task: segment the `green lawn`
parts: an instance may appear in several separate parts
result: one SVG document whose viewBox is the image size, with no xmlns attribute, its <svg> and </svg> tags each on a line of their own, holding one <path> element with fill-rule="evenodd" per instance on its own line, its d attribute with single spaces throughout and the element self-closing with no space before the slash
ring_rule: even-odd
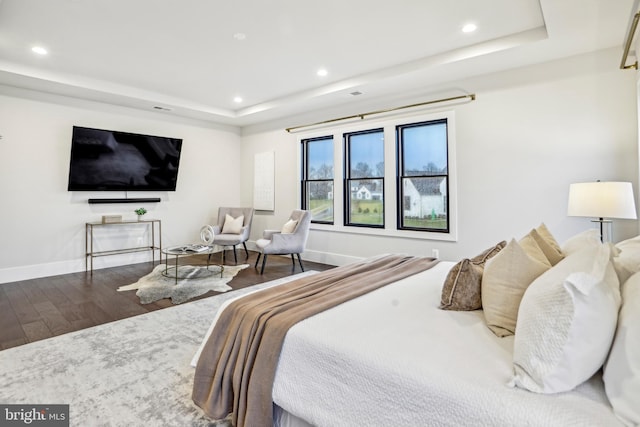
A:
<svg viewBox="0 0 640 427">
<path fill-rule="evenodd" d="M 443 230 L 447 229 L 447 223 L 446 219 L 442 219 L 438 218 L 433 220 L 429 218 L 423 219 L 405 218 L 404 223 L 404 227 L 413 227 L 434 229 Z"/>
<path fill-rule="evenodd" d="M 383 225 L 383 203 L 379 200 L 353 200 L 351 208 L 351 224 Z M 310 209 L 314 214 L 314 220 L 323 221 L 333 221 L 333 200 L 321 199 L 312 199 L 310 202 Z M 447 227 L 447 221 L 443 218 L 438 218 L 434 219 L 428 218 L 419 219 L 413 218 L 405 218 L 404 223 L 404 227 L 426 228 L 438 230 L 445 230 Z"/>
<path fill-rule="evenodd" d="M 351 223 L 355 224 L 378 225 L 382 225 L 384 221 L 383 214 L 383 203 L 379 200 L 353 200 L 351 207 Z"/>
</svg>

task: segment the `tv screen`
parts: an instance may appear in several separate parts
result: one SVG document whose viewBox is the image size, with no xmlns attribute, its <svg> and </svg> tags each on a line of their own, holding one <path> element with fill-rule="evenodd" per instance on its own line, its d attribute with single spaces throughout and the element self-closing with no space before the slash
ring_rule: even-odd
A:
<svg viewBox="0 0 640 427">
<path fill-rule="evenodd" d="M 73 126 L 68 191 L 175 191 L 182 143 L 180 139 L 88 128 Z"/>
</svg>

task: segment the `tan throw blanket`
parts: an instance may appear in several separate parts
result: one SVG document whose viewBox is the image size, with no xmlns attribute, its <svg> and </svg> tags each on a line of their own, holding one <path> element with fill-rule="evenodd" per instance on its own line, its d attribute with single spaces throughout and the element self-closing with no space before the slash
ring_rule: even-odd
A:
<svg viewBox="0 0 640 427">
<path fill-rule="evenodd" d="M 430 268 L 439 262 L 431 258 L 420 258 L 403 255 L 385 255 L 312 275 L 249 295 L 230 304 L 220 316 L 197 364 L 192 397 L 194 402 L 209 416 L 215 419 L 222 419 L 231 413 L 233 424 L 238 427 L 272 427 L 272 388 L 279 356 L 286 332 L 297 322 L 386 285 Z"/>
</svg>

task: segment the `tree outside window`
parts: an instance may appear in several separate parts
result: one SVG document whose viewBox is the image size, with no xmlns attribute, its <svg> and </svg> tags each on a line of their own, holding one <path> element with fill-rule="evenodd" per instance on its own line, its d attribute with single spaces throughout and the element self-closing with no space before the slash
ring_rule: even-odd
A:
<svg viewBox="0 0 640 427">
<path fill-rule="evenodd" d="M 384 228 L 384 137 L 383 128 L 364 131 L 344 134 L 345 148 L 345 169 L 346 173 L 345 184 L 345 225 Z"/>
<path fill-rule="evenodd" d="M 334 219 L 333 182 L 334 171 L 333 160 L 333 137 L 329 136 L 302 140 L 303 171 L 302 175 L 303 209 L 309 210 L 312 215 L 312 222 L 333 224 Z"/>
<path fill-rule="evenodd" d="M 397 126 L 398 146 L 398 208 L 402 213 L 398 219 L 398 229 L 404 229 L 443 232 L 449 232 L 448 177 L 448 162 L 447 119 Z"/>
</svg>

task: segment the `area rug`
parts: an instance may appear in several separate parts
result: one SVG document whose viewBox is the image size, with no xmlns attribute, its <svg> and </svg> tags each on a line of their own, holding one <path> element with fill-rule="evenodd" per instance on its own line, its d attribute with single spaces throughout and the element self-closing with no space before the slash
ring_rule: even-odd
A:
<svg viewBox="0 0 640 427">
<path fill-rule="evenodd" d="M 122 320 L 0 351 L 0 404 L 70 404 L 70 426 L 221 426 L 229 427 L 228 421 L 212 422 L 191 400 L 194 370 L 190 363 L 220 305 L 230 298 L 256 290 L 280 284 L 316 272 L 310 271 L 304 273 Z"/>
<path fill-rule="evenodd" d="M 166 277 L 162 274 L 166 268 L 163 263 L 154 268 L 152 272 L 141 278 L 135 283 L 119 287 L 117 291 L 137 290 L 136 294 L 144 305 L 165 298 L 171 298 L 173 304 L 180 304 L 193 298 L 204 294 L 210 291 L 225 292 L 233 289 L 226 284 L 241 270 L 247 268 L 250 264 L 245 264 L 234 266 L 225 266 L 221 278 L 219 266 L 210 266 L 208 271 L 204 266 L 194 266 L 186 265 L 178 267 L 178 280 L 176 285 L 176 278 Z"/>
</svg>

